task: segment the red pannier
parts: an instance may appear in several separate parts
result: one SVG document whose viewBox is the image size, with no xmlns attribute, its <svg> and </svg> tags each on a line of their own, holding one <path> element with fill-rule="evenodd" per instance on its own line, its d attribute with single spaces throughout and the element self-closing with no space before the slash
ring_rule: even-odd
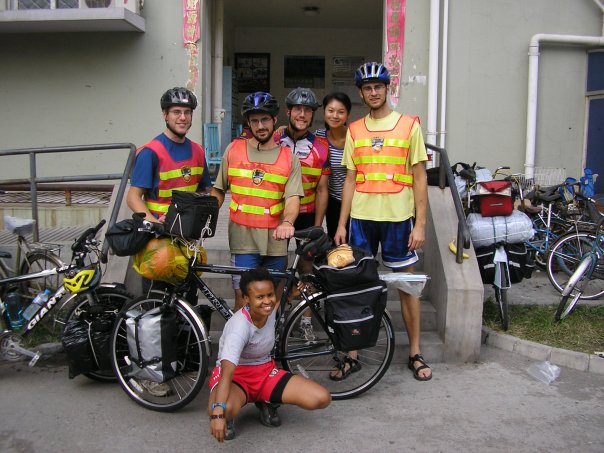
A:
<svg viewBox="0 0 604 453">
<path fill-rule="evenodd" d="M 477 190 L 479 210 L 482 217 L 506 216 L 511 215 L 513 210 L 513 203 L 511 189 L 511 182 L 507 181 L 487 181 L 483 182 L 479 182 Z"/>
</svg>

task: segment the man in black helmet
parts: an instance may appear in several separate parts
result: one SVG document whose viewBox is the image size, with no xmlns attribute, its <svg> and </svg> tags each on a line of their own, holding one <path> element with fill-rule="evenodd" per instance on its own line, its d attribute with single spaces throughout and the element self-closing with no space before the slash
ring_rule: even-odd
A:
<svg viewBox="0 0 604 453">
<path fill-rule="evenodd" d="M 172 198 L 172 194 L 174 190 L 207 192 L 212 186 L 202 146 L 188 139 L 186 135 L 192 124 L 193 111 L 197 105 L 197 99 L 191 91 L 182 87 L 176 87 L 166 91 L 160 98 L 160 104 L 166 127 L 162 133 L 138 149 L 131 179 L 131 186 L 127 194 L 127 204 L 133 212 L 144 213 L 147 220 L 154 222 L 163 222 Z M 151 393 L 157 396 L 164 396 L 170 390 L 167 385 L 144 380 L 138 382 Z M 143 292 L 148 293 L 152 287 L 161 290 L 167 286 L 162 282 L 153 282 L 143 278 Z M 209 331 L 212 310 L 205 305 L 198 310 Z M 187 292 L 187 300 L 197 306 L 197 289 Z"/>
<path fill-rule="evenodd" d="M 211 188 L 211 181 L 202 146 L 188 139 L 186 135 L 192 124 L 193 111 L 197 105 L 197 100 L 194 94 L 186 88 L 176 87 L 166 91 L 159 100 L 166 127 L 163 133 L 137 150 L 136 158 L 131 180 L 131 186 L 127 195 L 127 203 L 132 211 L 145 213 L 147 220 L 162 223 L 171 201 L 173 190 L 206 191 Z"/>
</svg>

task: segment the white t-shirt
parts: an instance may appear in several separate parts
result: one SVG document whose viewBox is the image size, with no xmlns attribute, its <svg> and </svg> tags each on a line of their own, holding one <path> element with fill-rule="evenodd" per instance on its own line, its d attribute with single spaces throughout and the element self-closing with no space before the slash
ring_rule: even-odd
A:
<svg viewBox="0 0 604 453">
<path fill-rule="evenodd" d="M 249 313 L 245 307 L 233 315 L 226 323 L 219 342 L 219 350 L 217 362 L 217 366 L 220 366 L 222 360 L 227 360 L 236 365 L 254 365 L 263 364 L 271 360 L 271 354 L 275 340 L 275 329 L 276 311 L 274 310 L 263 327 L 259 329 L 253 323 Z"/>
</svg>

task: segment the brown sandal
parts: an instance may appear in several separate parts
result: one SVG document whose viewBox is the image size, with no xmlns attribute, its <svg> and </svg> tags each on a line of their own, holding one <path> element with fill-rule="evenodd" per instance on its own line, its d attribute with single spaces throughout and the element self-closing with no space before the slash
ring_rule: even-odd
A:
<svg viewBox="0 0 604 453">
<path fill-rule="evenodd" d="M 425 377 L 419 375 L 420 370 L 429 369 L 432 371 L 430 366 L 426 362 L 421 354 L 416 354 L 415 356 L 409 357 L 408 364 L 408 368 L 413 371 L 414 379 L 421 381 L 429 381 L 432 377 L 432 372 L 429 376 Z M 419 367 L 415 368 L 414 363 L 419 362 L 422 364 Z"/>
<path fill-rule="evenodd" d="M 342 381 L 347 378 L 350 374 L 358 371 L 362 368 L 361 364 L 358 359 L 354 359 L 350 357 L 345 357 L 343 361 L 338 361 L 338 363 L 332 370 L 329 375 L 329 378 L 334 381 Z M 335 371 L 341 374 L 331 374 Z"/>
</svg>

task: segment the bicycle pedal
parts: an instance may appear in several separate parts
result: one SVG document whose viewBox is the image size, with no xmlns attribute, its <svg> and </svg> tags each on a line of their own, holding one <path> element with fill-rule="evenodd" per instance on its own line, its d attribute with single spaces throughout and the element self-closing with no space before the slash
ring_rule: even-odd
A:
<svg viewBox="0 0 604 453">
<path fill-rule="evenodd" d="M 35 354 L 28 364 L 29 367 L 31 367 L 35 366 L 37 362 L 40 358 L 41 357 L 41 353 L 40 352 L 36 352 Z"/>
</svg>

